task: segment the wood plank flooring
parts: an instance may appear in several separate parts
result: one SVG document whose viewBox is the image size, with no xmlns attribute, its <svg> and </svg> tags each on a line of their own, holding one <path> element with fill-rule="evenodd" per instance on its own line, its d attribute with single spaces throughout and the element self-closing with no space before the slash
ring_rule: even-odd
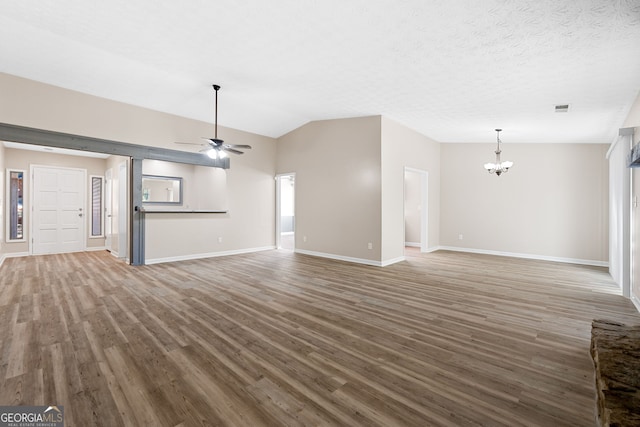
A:
<svg viewBox="0 0 640 427">
<path fill-rule="evenodd" d="M 595 396 L 593 366 L 589 355 L 590 323 L 598 317 L 640 324 L 640 318 L 630 301 L 622 297 L 604 269 L 547 262 L 447 252 L 413 253 L 407 261 L 383 268 L 351 264 L 281 251 L 269 251 L 252 254 L 138 267 L 127 266 L 104 251 L 8 259 L 0 269 L 0 405 L 65 405 L 66 426 L 480 426 L 594 426 Z"/>
</svg>

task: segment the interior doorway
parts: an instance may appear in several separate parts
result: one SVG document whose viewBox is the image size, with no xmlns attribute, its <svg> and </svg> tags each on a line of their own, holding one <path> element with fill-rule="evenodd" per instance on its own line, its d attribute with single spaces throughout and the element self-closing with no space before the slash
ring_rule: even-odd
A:
<svg viewBox="0 0 640 427">
<path fill-rule="evenodd" d="M 417 248 L 421 252 L 428 252 L 428 172 L 423 170 L 405 167 L 404 174 L 404 232 L 405 248 Z"/>
<path fill-rule="evenodd" d="M 129 187 L 127 162 L 121 162 L 118 166 L 118 190 L 117 219 L 118 223 L 117 232 L 117 256 L 120 258 L 124 258 L 129 259 L 127 251 L 128 242 L 129 242 L 127 225 L 128 227 L 127 217 L 129 212 L 128 199 L 128 189 Z"/>
<path fill-rule="evenodd" d="M 105 171 L 105 207 L 104 211 L 105 216 L 104 221 L 105 227 L 104 231 L 105 235 L 105 245 L 106 249 L 110 252 L 112 251 L 113 217 L 113 170 L 110 168 Z"/>
<path fill-rule="evenodd" d="M 295 173 L 289 173 L 287 174 L 280 174 L 276 176 L 276 246 L 278 249 L 291 250 L 295 249 Z"/>
<path fill-rule="evenodd" d="M 78 169 L 44 166 L 32 166 L 32 208 L 31 225 L 32 235 L 30 252 L 35 255 L 85 251 L 86 247 L 86 214 L 85 210 L 86 178 L 87 172 L 83 169 Z"/>
</svg>

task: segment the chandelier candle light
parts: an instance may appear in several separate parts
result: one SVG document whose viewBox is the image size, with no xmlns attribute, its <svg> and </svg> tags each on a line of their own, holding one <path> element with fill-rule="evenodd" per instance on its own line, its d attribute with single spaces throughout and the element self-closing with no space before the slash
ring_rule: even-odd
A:
<svg viewBox="0 0 640 427">
<path fill-rule="evenodd" d="M 494 173 L 499 177 L 502 173 L 506 173 L 513 165 L 513 162 L 509 161 L 501 161 L 501 152 L 500 145 L 501 141 L 499 135 L 502 129 L 494 129 L 497 133 L 497 148 L 495 152 L 496 156 L 496 160 L 495 163 L 485 163 L 484 168 L 490 173 Z"/>
</svg>

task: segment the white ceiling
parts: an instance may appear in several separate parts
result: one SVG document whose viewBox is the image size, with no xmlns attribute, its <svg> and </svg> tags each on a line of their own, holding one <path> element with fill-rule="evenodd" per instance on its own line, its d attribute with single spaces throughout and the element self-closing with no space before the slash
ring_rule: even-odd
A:
<svg viewBox="0 0 640 427">
<path fill-rule="evenodd" d="M 311 120 L 382 114 L 440 142 L 495 142 L 494 128 L 501 126 L 503 142 L 568 142 L 611 143 L 640 90 L 640 0 L 271 0 L 197 0 L 181 1 L 135 0 L 23 0 L 3 3 L 0 12 L 0 71 L 111 99 L 213 123 L 213 83 L 219 84 L 219 124 L 276 138 Z M 569 113 L 554 113 L 555 104 L 571 104 Z"/>
</svg>

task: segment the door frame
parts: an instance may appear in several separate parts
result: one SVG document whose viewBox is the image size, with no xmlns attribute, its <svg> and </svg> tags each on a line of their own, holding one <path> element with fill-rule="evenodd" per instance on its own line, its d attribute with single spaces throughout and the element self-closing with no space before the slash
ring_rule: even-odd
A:
<svg viewBox="0 0 640 427">
<path fill-rule="evenodd" d="M 406 172 L 417 173 L 420 177 L 420 238 L 420 252 L 428 252 L 428 175 L 429 175 L 428 171 L 411 167 L 405 166 L 403 172 L 403 184 L 405 183 L 405 176 Z M 403 236 L 403 248 L 406 242 L 405 209 L 404 204 L 406 197 L 406 192 L 405 185 L 403 185 Z"/>
<path fill-rule="evenodd" d="M 113 168 L 108 168 L 105 172 L 104 177 L 105 175 L 105 193 L 104 224 L 105 246 L 108 251 L 113 252 L 111 247 L 112 243 L 113 223 L 112 221 L 113 205 Z"/>
<path fill-rule="evenodd" d="M 82 208 L 83 212 L 81 244 L 81 251 L 87 251 L 87 230 L 88 218 L 87 214 L 88 210 L 87 199 L 87 169 L 69 167 L 45 165 L 35 164 L 31 164 L 29 176 L 30 177 L 29 218 L 29 228 L 28 251 L 29 255 L 34 255 L 34 215 L 33 215 L 35 206 L 34 201 L 36 190 L 36 183 L 34 177 L 36 169 L 51 169 L 70 170 L 82 172 L 83 176 L 82 183 L 82 190 L 83 197 Z M 58 253 L 66 253 L 64 252 L 55 252 Z"/>
<path fill-rule="evenodd" d="M 290 173 L 284 173 L 275 175 L 276 189 L 276 219 L 275 230 L 276 234 L 275 238 L 276 248 L 279 249 L 281 248 L 281 199 L 282 195 L 280 190 L 282 178 L 287 177 L 293 178 L 294 186 L 294 221 L 293 225 L 294 231 L 294 246 L 293 250 L 295 251 L 295 245 L 296 223 L 295 218 L 296 214 L 295 201 L 296 203 L 295 188 L 295 172 Z"/>
<path fill-rule="evenodd" d="M 127 250 L 130 242 L 128 226 L 128 217 L 130 212 L 130 208 L 128 204 L 129 198 L 128 192 L 130 187 L 129 180 L 128 163 L 123 161 L 118 164 L 118 246 L 118 250 L 117 254 L 119 258 L 123 258 L 130 262 L 130 258 Z"/>
</svg>

